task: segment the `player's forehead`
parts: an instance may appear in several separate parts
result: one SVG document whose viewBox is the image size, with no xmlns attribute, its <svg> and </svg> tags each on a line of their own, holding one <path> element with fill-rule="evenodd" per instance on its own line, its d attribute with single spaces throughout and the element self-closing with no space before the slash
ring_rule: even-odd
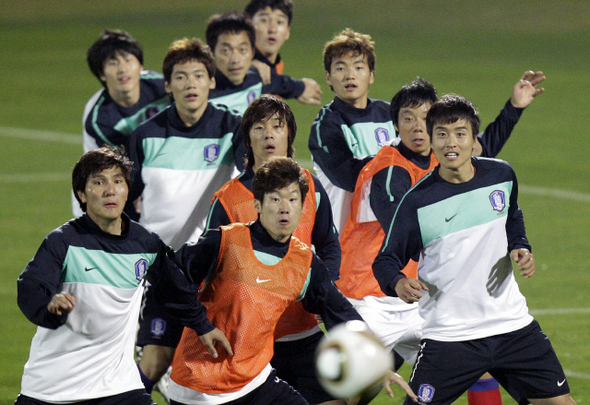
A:
<svg viewBox="0 0 590 405">
<path fill-rule="evenodd" d="M 248 35 L 246 31 L 233 32 L 229 31 L 228 32 L 224 32 L 219 35 L 217 44 L 216 48 L 219 47 L 229 47 L 231 48 L 245 46 L 251 46 L 250 40 Z"/>
<path fill-rule="evenodd" d="M 274 8 L 274 9 L 269 6 L 264 7 L 266 8 L 262 8 L 257 11 L 256 12 L 253 17 L 253 21 L 255 19 L 264 18 L 262 17 L 270 18 L 275 17 L 273 18 L 287 19 L 288 21 L 288 16 L 282 10 L 278 8 Z"/>
<path fill-rule="evenodd" d="M 352 51 L 346 51 L 339 55 L 335 56 L 332 60 L 332 66 L 343 65 L 368 65 L 368 60 L 367 56 L 358 52 Z"/>
<path fill-rule="evenodd" d="M 431 102 L 424 102 L 426 103 L 416 104 L 411 104 L 400 108 L 399 113 L 401 115 L 423 115 L 427 114 L 431 106 Z"/>
<path fill-rule="evenodd" d="M 287 198 L 295 196 L 300 196 L 301 192 L 299 185 L 299 183 L 295 181 L 284 187 L 270 191 L 265 194 L 265 197 L 276 198 Z"/>
<path fill-rule="evenodd" d="M 121 167 L 117 165 L 111 167 L 100 170 L 95 171 L 91 173 L 88 177 L 88 180 L 108 178 L 113 177 L 111 178 L 124 177 L 123 171 Z"/>
<path fill-rule="evenodd" d="M 182 61 L 175 63 L 172 69 L 172 74 L 185 73 L 183 74 L 202 72 L 207 72 L 207 68 L 203 63 L 196 59 L 190 59 Z"/>
<path fill-rule="evenodd" d="M 441 121 L 433 123 L 433 130 L 436 132 L 451 132 L 466 131 L 470 133 L 472 132 L 471 125 L 469 121 L 463 118 L 461 118 L 453 122 L 445 122 Z"/>
</svg>

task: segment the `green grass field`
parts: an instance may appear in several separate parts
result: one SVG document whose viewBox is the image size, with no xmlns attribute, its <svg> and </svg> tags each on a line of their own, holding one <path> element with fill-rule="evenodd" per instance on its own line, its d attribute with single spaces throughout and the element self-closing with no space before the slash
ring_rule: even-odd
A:
<svg viewBox="0 0 590 405">
<path fill-rule="evenodd" d="M 322 64 L 322 45 L 345 26 L 372 35 L 376 42 L 377 62 L 375 83 L 371 89 L 371 97 L 388 100 L 403 85 L 419 75 L 434 83 L 441 95 L 450 91 L 469 97 L 480 110 L 484 125 L 492 120 L 509 97 L 511 88 L 525 70 L 543 70 L 547 77 L 546 90 L 525 113 L 500 157 L 509 161 L 516 170 L 521 186 L 520 200 L 537 263 L 537 275 L 520 283 L 531 309 L 552 341 L 565 369 L 574 399 L 580 404 L 590 403 L 590 332 L 588 292 L 590 285 L 589 235 L 590 223 L 590 167 L 585 125 L 589 125 L 590 53 L 590 2 L 583 0 L 414 1 L 370 0 L 296 0 L 291 38 L 282 49 L 288 75 L 313 78 L 323 86 L 323 103 L 328 103 L 333 97 L 325 82 Z M 0 18 L 1 57 L 0 70 L 0 227 L 2 259 L 0 265 L 0 336 L 5 345 L 0 356 L 0 404 L 11 404 L 19 391 L 22 371 L 35 328 L 16 307 L 16 278 L 49 231 L 71 218 L 69 174 L 81 153 L 81 117 L 85 102 L 100 86 L 85 64 L 86 50 L 104 28 L 122 28 L 137 37 L 144 47 L 146 68 L 161 70 L 161 62 L 168 45 L 178 37 L 204 37 L 206 20 L 212 13 L 244 8 L 244 0 L 183 0 L 153 1 L 23 0 L 16 2 L 2 0 Z M 320 108 L 290 102 L 298 122 L 297 157 L 303 162 L 309 162 L 307 143 L 310 126 Z M 401 403 L 400 390 L 393 401 L 381 395 L 374 404 Z M 506 405 L 515 402 L 504 394 Z M 466 405 L 466 396 L 456 402 Z"/>
</svg>

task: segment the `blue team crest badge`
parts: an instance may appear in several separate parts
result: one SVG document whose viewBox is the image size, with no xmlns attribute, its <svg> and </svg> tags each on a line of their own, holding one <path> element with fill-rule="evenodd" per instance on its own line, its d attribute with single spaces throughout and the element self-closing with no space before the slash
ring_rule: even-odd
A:
<svg viewBox="0 0 590 405">
<path fill-rule="evenodd" d="M 386 144 L 390 140 L 389 131 L 385 128 L 380 128 L 382 127 L 375 129 L 375 135 L 377 142 L 380 147 Z"/>
<path fill-rule="evenodd" d="M 148 264 L 147 260 L 142 258 L 135 263 L 135 268 L 136 280 L 141 281 L 147 272 Z"/>
<path fill-rule="evenodd" d="M 146 119 L 148 119 L 157 114 L 159 110 L 158 109 L 158 108 L 154 106 L 147 108 L 145 115 L 146 115 Z"/>
<path fill-rule="evenodd" d="M 489 195 L 491 205 L 492 205 L 494 211 L 502 212 L 506 206 L 505 201 L 505 194 L 503 191 L 499 190 L 495 190 Z"/>
<path fill-rule="evenodd" d="M 151 325 L 151 334 L 155 337 L 161 337 L 164 335 L 166 328 L 166 321 L 160 318 L 156 318 L 152 320 Z"/>
<path fill-rule="evenodd" d="M 428 403 L 432 401 L 435 392 L 435 388 L 432 386 L 428 384 L 421 384 L 417 392 L 417 394 L 418 398 L 421 403 Z"/>
<path fill-rule="evenodd" d="M 213 163 L 219 157 L 220 151 L 220 146 L 217 144 L 209 144 L 211 145 L 207 145 L 204 149 L 204 157 L 205 161 L 209 163 Z"/>
<path fill-rule="evenodd" d="M 250 91 L 247 95 L 247 100 L 248 104 L 251 104 L 256 98 L 256 92 L 254 91 Z"/>
</svg>

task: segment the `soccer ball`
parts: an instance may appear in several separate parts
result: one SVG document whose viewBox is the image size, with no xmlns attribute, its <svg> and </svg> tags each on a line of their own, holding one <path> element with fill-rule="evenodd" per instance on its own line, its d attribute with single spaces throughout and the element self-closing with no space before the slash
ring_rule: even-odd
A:
<svg viewBox="0 0 590 405">
<path fill-rule="evenodd" d="M 364 393 L 380 385 L 387 372 L 393 368 L 393 359 L 390 352 L 372 333 L 366 323 L 359 321 L 350 321 L 336 326 L 323 337 L 316 351 L 316 370 L 320 383 L 328 393 L 337 398 L 351 398 Z"/>
</svg>

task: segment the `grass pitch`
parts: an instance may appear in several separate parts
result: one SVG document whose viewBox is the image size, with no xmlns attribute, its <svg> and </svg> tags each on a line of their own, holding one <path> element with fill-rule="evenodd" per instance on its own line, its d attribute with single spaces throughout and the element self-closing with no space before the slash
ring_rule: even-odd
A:
<svg viewBox="0 0 590 405">
<path fill-rule="evenodd" d="M 500 157 L 509 161 L 517 172 L 521 186 L 520 202 L 537 262 L 538 273 L 530 280 L 519 280 L 530 307 L 554 345 L 564 367 L 575 400 L 581 405 L 590 402 L 590 333 L 588 291 L 590 284 L 588 249 L 590 222 L 590 170 L 587 141 L 589 75 L 590 3 L 582 0 L 496 1 L 402 1 L 296 0 L 291 36 L 282 51 L 287 73 L 295 77 L 312 77 L 322 85 L 324 105 L 334 97 L 325 82 L 322 61 L 322 45 L 345 26 L 372 35 L 376 43 L 377 61 L 375 82 L 369 96 L 389 100 L 400 87 L 420 75 L 435 84 L 440 95 L 451 92 L 469 97 L 480 110 L 484 126 L 492 120 L 509 97 L 511 88 L 525 69 L 543 70 L 547 76 L 546 91 L 525 112 Z M 0 227 L 2 260 L 0 264 L 0 335 L 5 345 L 0 358 L 0 404 L 11 404 L 19 391 L 21 374 L 35 328 L 16 307 L 16 279 L 47 233 L 70 218 L 69 174 L 81 153 L 81 120 L 83 105 L 100 86 L 85 64 L 86 50 L 104 28 L 123 28 L 139 39 L 145 49 L 145 68 L 161 71 L 161 61 L 170 42 L 181 37 L 204 37 L 206 21 L 212 13 L 242 8 L 245 2 L 233 0 L 199 1 L 177 0 L 120 1 L 24 0 L 17 2 L 1 1 L 0 30 L 2 45 L 0 116 Z M 298 122 L 297 158 L 308 163 L 307 142 L 310 126 L 320 108 L 290 102 Z M 393 401 L 381 394 L 374 404 L 401 403 L 401 391 Z M 504 394 L 505 404 L 515 402 Z M 456 402 L 466 404 L 465 395 Z"/>
</svg>

